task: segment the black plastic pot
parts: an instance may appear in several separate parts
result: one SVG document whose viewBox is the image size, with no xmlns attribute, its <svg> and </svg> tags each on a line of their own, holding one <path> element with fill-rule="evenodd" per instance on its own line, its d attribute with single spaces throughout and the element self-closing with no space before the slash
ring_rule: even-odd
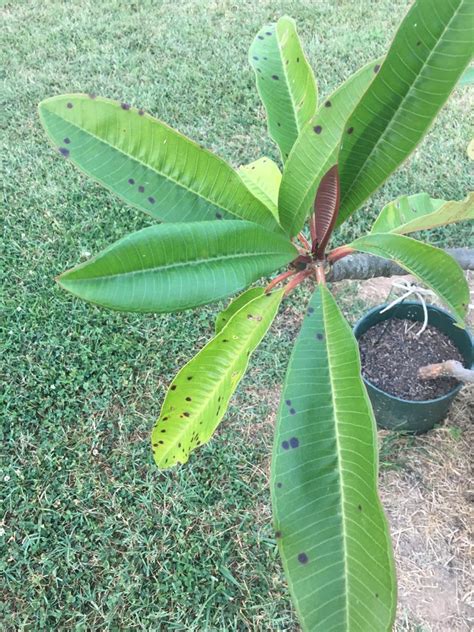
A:
<svg viewBox="0 0 474 632">
<path fill-rule="evenodd" d="M 454 398 L 459 391 L 462 385 L 457 386 L 444 396 L 430 400 L 422 401 L 404 400 L 382 391 L 363 377 L 373 408 L 378 427 L 418 434 L 428 431 L 445 418 Z M 473 364 L 474 358 L 473 339 L 469 332 L 455 325 L 455 321 L 449 313 L 439 307 L 427 305 L 429 323 L 447 335 L 459 350 L 464 360 L 464 365 L 470 368 Z M 371 327 L 392 317 L 422 322 L 424 318 L 422 304 L 415 302 L 404 302 L 395 306 L 383 314 L 379 313 L 386 305 L 377 306 L 365 314 L 356 324 L 354 328 L 354 334 L 357 339 Z"/>
</svg>

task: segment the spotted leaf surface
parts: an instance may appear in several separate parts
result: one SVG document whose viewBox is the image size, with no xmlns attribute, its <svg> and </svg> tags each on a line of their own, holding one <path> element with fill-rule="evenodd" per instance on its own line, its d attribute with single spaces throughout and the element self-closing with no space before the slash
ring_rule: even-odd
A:
<svg viewBox="0 0 474 632">
<path fill-rule="evenodd" d="M 374 69 L 380 64 L 379 60 L 366 65 L 353 75 L 322 103 L 317 112 L 303 129 L 285 165 L 279 192 L 279 202 L 280 222 L 284 229 L 292 236 L 296 235 L 301 229 L 312 208 L 317 190 L 323 176 L 337 161 L 340 142 L 346 121 L 355 106 L 368 87 L 375 76 Z"/>
<path fill-rule="evenodd" d="M 469 301 L 469 289 L 463 271 L 457 262 L 449 255 L 442 250 L 432 246 L 402 235 L 386 233 L 376 233 L 362 237 L 349 244 L 352 248 L 388 259 L 392 259 L 409 272 L 416 276 L 421 282 L 431 288 L 446 304 L 453 312 L 460 322 L 464 321 Z"/>
<path fill-rule="evenodd" d="M 228 219 L 245 219 L 279 231 L 278 225 L 268 208 L 249 191 L 233 168 L 221 159 L 142 110 L 104 98 L 92 98 L 87 95 L 73 94 L 50 98 L 42 102 L 39 109 L 42 122 L 52 142 L 63 156 L 75 163 L 81 170 L 120 196 L 124 200 L 159 219 L 174 222 L 187 222 Z"/>
<path fill-rule="evenodd" d="M 470 0 L 416 0 L 398 29 L 389 51 L 374 81 L 347 121 L 339 158 L 341 185 L 341 205 L 338 224 L 348 218 L 385 180 L 410 154 L 429 128 L 434 118 L 452 91 L 472 56 L 474 35 L 474 3 Z"/>
<path fill-rule="evenodd" d="M 431 198 L 425 193 L 421 193 L 410 196 L 402 196 L 384 207 L 373 225 L 371 233 L 392 233 L 403 234 L 432 228 L 462 221 L 474 220 L 474 193 L 470 193 L 464 201 L 447 201 Z"/>
<path fill-rule="evenodd" d="M 257 297 L 236 312 L 218 334 L 186 365 L 180 370 L 170 386 L 152 435 L 152 445 L 155 462 L 161 468 L 167 468 L 179 463 L 184 463 L 188 460 L 190 452 L 209 440 L 225 413 L 230 399 L 246 370 L 250 356 L 269 328 L 276 314 L 283 296 L 283 290 Z"/>
<path fill-rule="evenodd" d="M 297 254 L 296 248 L 285 238 L 250 222 L 230 220 L 226 222 L 201 222 L 186 224 L 165 224 L 149 227 L 123 238 L 92 259 L 61 275 L 58 280 L 61 286 L 82 299 L 110 308 L 122 311 L 155 312 L 173 312 L 201 305 L 224 298 L 243 289 L 259 278 L 265 276 L 294 259 Z"/>
<path fill-rule="evenodd" d="M 281 180 L 281 173 L 277 165 L 271 159 L 264 157 L 247 165 L 241 166 L 238 170 L 239 175 L 252 194 L 264 204 L 278 220 L 278 193 Z"/>
<path fill-rule="evenodd" d="M 216 319 L 215 330 L 216 336 L 229 321 L 233 315 L 248 303 L 258 297 L 263 296 L 264 292 L 264 288 L 260 287 L 255 287 L 247 290 L 230 302 L 226 309 L 219 313 Z"/>
<path fill-rule="evenodd" d="M 275 533 L 288 582 L 303 630 L 314 632 L 390 632 L 394 617 L 396 600 L 396 583 L 388 528 L 377 492 L 377 445 L 375 421 L 361 376 L 357 345 L 350 328 L 327 289 L 319 286 L 312 298 L 289 363 L 277 423 L 272 463 L 271 483 Z"/>
<path fill-rule="evenodd" d="M 313 116 L 317 106 L 317 86 L 312 70 L 306 59 L 298 37 L 294 20 L 284 15 L 276 24 L 268 24 L 259 31 L 249 50 L 249 61 L 255 72 L 258 91 L 266 110 L 269 134 L 279 147 L 283 162 L 286 160 L 303 126 Z"/>
</svg>

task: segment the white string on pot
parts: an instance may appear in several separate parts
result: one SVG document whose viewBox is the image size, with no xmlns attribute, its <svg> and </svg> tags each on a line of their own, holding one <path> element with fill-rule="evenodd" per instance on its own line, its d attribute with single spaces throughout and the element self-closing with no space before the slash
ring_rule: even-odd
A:
<svg viewBox="0 0 474 632">
<path fill-rule="evenodd" d="M 428 313 L 424 296 L 428 296 L 435 297 L 435 293 L 430 290 L 418 286 L 406 280 L 392 281 L 392 287 L 404 290 L 404 294 L 393 301 L 380 311 L 381 314 L 389 310 L 396 305 L 400 303 L 413 294 L 418 298 L 422 306 L 424 315 L 424 319 L 422 327 L 416 334 L 418 336 L 424 332 L 428 323 Z M 414 323 L 407 331 L 414 327 Z"/>
</svg>

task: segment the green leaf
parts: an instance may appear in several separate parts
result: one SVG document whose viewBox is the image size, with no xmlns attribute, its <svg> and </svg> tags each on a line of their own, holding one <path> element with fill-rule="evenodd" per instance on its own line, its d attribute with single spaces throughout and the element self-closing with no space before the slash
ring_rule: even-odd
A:
<svg viewBox="0 0 474 632">
<path fill-rule="evenodd" d="M 470 0 L 416 0 L 398 29 L 390 49 L 375 79 L 347 121 L 339 158 L 341 182 L 341 207 L 338 220 L 338 225 L 352 214 L 410 154 L 428 130 L 434 118 L 450 94 L 471 57 L 474 32 L 474 3 Z"/>
<path fill-rule="evenodd" d="M 384 207 L 373 225 L 371 233 L 391 233 L 404 234 L 446 225 L 457 222 L 474 219 L 474 193 L 470 193 L 464 201 L 447 201 L 430 198 L 426 193 L 421 193 L 410 196 L 402 196 Z"/>
<path fill-rule="evenodd" d="M 278 193 L 281 180 L 281 173 L 277 165 L 271 159 L 264 157 L 247 165 L 239 167 L 238 172 L 241 178 L 254 197 L 260 200 L 271 212 L 278 221 Z"/>
<path fill-rule="evenodd" d="M 275 219 L 265 206 L 251 194 L 238 175 L 226 162 L 153 117 L 141 110 L 103 98 L 92 98 L 86 95 L 74 94 L 50 98 L 41 103 L 39 109 L 42 122 L 53 144 L 84 172 L 117 194 L 127 202 L 162 220 L 176 222 L 188 222 L 221 219 L 244 219 L 255 222 L 273 230 L 279 230 Z"/>
<path fill-rule="evenodd" d="M 230 302 L 226 309 L 219 313 L 216 319 L 215 328 L 215 334 L 217 335 L 229 321 L 234 314 L 255 298 L 263 296 L 264 292 L 264 287 L 255 287 L 247 290 Z"/>
<path fill-rule="evenodd" d="M 284 15 L 277 23 L 264 26 L 257 35 L 249 49 L 249 61 L 256 74 L 257 88 L 267 113 L 269 135 L 279 146 L 283 163 L 290 153 L 292 147 L 305 123 L 313 116 L 317 106 L 317 86 L 312 70 L 305 56 L 298 37 L 294 20 Z"/>
<path fill-rule="evenodd" d="M 259 278 L 265 276 L 294 259 L 298 254 L 296 248 L 286 239 L 250 222 L 229 220 L 225 222 L 201 222 L 186 224 L 166 224 L 149 227 L 123 238 L 89 261 L 59 276 L 59 283 L 67 290 L 85 300 L 110 308 L 123 311 L 154 312 L 173 312 L 197 306 L 221 299 L 243 289 Z"/>
<path fill-rule="evenodd" d="M 422 243 L 412 238 L 396 234 L 384 233 L 375 233 L 360 238 L 349 244 L 352 248 L 388 259 L 392 259 L 419 279 L 436 293 L 449 307 L 462 323 L 467 310 L 469 299 L 469 289 L 463 271 L 457 262 L 449 255 L 442 250 L 430 245 Z"/>
<path fill-rule="evenodd" d="M 361 378 L 358 348 L 350 328 L 327 289 L 320 285 L 313 295 L 289 363 L 278 417 L 272 461 L 271 484 L 275 534 L 292 596 L 303 630 L 314 632 L 388 632 L 393 622 L 396 603 L 396 582 L 388 527 L 377 492 L 377 440 L 375 422 L 369 400 Z"/>
<path fill-rule="evenodd" d="M 316 114 L 303 129 L 285 166 L 280 187 L 279 197 L 280 221 L 284 229 L 292 236 L 297 234 L 301 229 L 312 208 L 317 189 L 323 176 L 337 161 L 341 136 L 347 118 L 374 78 L 374 69 L 381 60 L 376 60 L 360 69 L 338 88 L 321 106 Z"/>
<path fill-rule="evenodd" d="M 208 442 L 225 413 L 230 399 L 246 370 L 250 355 L 258 345 L 272 323 L 284 294 L 284 289 L 273 293 L 257 297 L 236 312 L 220 332 L 186 365 L 180 370 L 170 386 L 152 434 L 152 444 L 155 462 L 161 468 L 167 468 L 179 463 L 187 462 L 190 452 L 204 443 Z"/>
</svg>

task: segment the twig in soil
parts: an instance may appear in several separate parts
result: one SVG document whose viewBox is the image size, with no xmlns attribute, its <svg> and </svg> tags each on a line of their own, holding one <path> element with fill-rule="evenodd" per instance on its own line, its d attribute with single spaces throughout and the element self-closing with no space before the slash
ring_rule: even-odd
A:
<svg viewBox="0 0 474 632">
<path fill-rule="evenodd" d="M 462 382 L 467 382 L 474 383 L 474 370 L 467 369 L 458 361 L 450 360 L 442 363 L 432 364 L 420 368 L 418 372 L 419 378 L 423 380 L 435 379 L 439 377 L 453 377 Z"/>
</svg>

